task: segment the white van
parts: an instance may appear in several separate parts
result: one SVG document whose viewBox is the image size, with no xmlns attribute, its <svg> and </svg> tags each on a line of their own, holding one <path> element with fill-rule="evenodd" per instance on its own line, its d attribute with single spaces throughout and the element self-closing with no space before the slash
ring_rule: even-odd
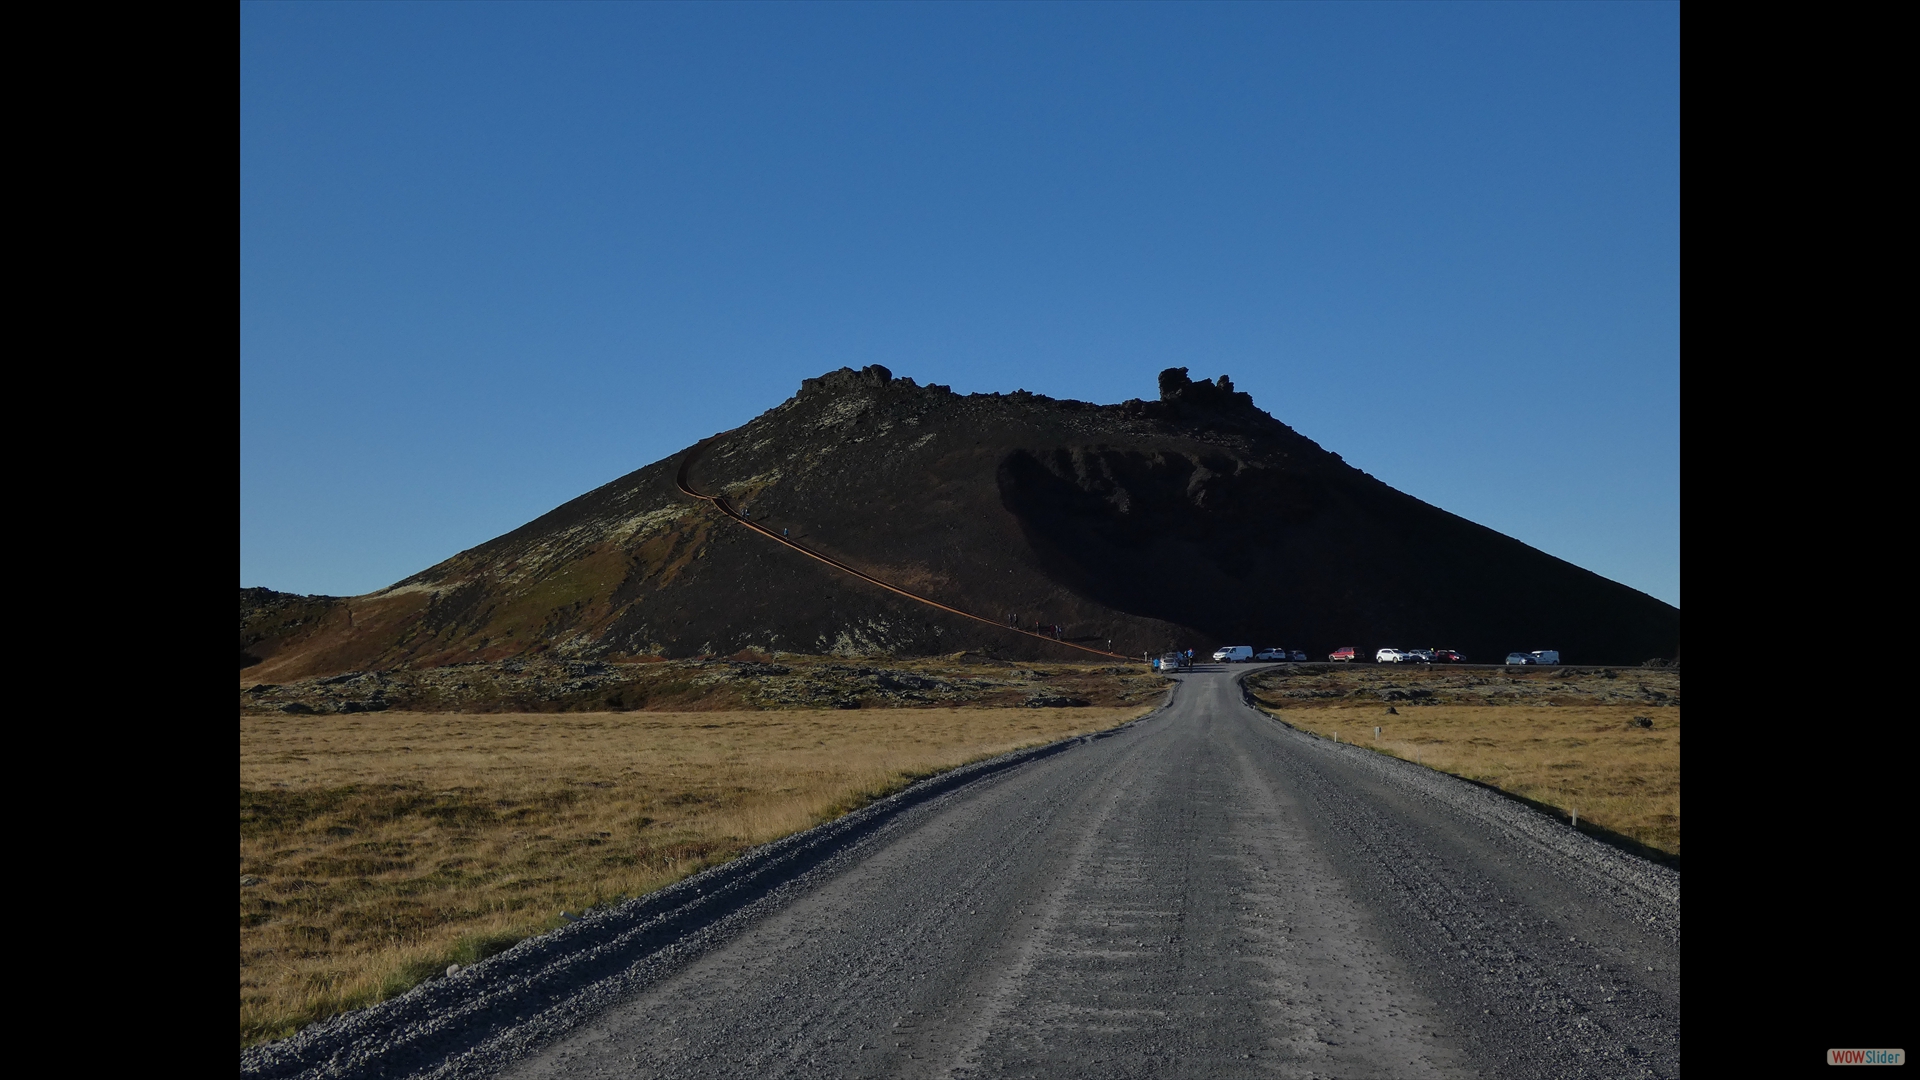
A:
<svg viewBox="0 0 1920 1080">
<path fill-rule="evenodd" d="M 1227 646 L 1215 651 L 1212 655 L 1212 659 L 1217 662 L 1247 662 L 1252 660 L 1254 651 L 1251 646 L 1243 645 L 1239 646 Z"/>
</svg>

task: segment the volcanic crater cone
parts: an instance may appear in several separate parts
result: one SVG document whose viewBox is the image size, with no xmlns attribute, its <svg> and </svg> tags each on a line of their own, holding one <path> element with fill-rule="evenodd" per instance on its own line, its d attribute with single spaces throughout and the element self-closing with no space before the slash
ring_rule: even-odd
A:
<svg viewBox="0 0 1920 1080">
<path fill-rule="evenodd" d="M 1408 496 L 1358 470 L 1259 409 L 1227 379 L 1191 381 L 1182 367 L 1161 373 L 1159 399 L 1103 406 L 1028 393 L 960 395 L 870 366 L 805 380 L 798 394 L 735 430 L 606 484 L 517 529 L 372 594 L 335 601 L 243 590 L 243 661 L 251 678 L 282 681 L 337 672 L 501 659 L 534 653 L 586 660 L 733 654 L 744 651 L 921 655 L 973 650 L 1014 658 L 1084 656 L 1047 637 L 1121 654 L 1230 643 L 1300 647 L 1317 659 L 1338 646 L 1454 647 L 1475 661 L 1497 661 L 1512 649 L 1557 648 L 1570 662 L 1628 664 L 1679 652 L 1679 609 Z M 886 590 L 748 529 L 675 483 L 683 464 L 690 489 L 715 497 L 763 528 L 904 590 L 986 619 L 979 623 Z"/>
</svg>

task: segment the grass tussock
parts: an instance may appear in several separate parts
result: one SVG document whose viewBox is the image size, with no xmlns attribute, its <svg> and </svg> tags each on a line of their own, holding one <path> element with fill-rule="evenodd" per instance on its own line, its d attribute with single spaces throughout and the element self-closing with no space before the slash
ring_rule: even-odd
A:
<svg viewBox="0 0 1920 1080">
<path fill-rule="evenodd" d="M 240 718 L 240 1032 L 242 1046 L 292 1033 L 307 1023 L 402 992 L 455 963 L 473 963 L 561 923 L 561 914 L 645 894 L 753 847 L 846 813 L 925 776 L 1013 749 L 1114 726 L 1145 711 L 1130 707 L 795 710 L 777 712 L 272 715 Z"/>
<path fill-rule="evenodd" d="M 1281 708 L 1262 701 L 1269 712 L 1295 727 L 1386 753 L 1489 786 L 1569 815 L 1576 809 L 1583 828 L 1594 826 L 1675 859 L 1680 855 L 1680 709 L 1608 705 L 1521 707 L 1495 705 L 1435 706 L 1403 709 L 1389 716 L 1378 705 Z M 1635 716 L 1650 720 L 1652 727 L 1635 725 Z"/>
</svg>

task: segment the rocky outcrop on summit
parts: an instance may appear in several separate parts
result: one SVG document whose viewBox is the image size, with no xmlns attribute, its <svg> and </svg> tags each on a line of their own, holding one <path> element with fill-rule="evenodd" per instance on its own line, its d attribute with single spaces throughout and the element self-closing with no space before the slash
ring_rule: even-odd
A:
<svg viewBox="0 0 1920 1080">
<path fill-rule="evenodd" d="M 761 522 L 877 577 L 991 619 L 1062 629 L 1062 636 L 1123 653 L 1224 643 L 1283 644 L 1321 655 L 1340 645 L 1447 646 L 1487 660 L 1517 648 L 1557 647 L 1570 661 L 1622 664 L 1678 654 L 1679 610 L 1386 487 L 1261 410 L 1226 377 L 1194 381 L 1183 368 L 1161 373 L 1159 399 L 1102 406 L 1025 392 L 959 395 L 943 385 L 920 386 L 877 365 L 806 379 L 797 395 L 712 443 L 693 464 L 691 480 Z M 983 649 L 1011 657 L 1048 655 L 1059 647 L 968 622 L 883 591 L 749 532 L 675 488 L 679 454 L 594 490 L 521 527 L 374 594 L 305 606 L 298 640 L 243 642 L 255 682 L 546 653 L 558 659 L 724 656 L 742 651 L 912 655 Z"/>
</svg>

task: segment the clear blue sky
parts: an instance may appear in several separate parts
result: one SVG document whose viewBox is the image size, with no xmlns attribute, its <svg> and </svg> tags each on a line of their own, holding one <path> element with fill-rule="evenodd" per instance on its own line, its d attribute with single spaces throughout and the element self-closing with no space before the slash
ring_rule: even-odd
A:
<svg viewBox="0 0 1920 1080">
<path fill-rule="evenodd" d="M 1154 395 L 1161 367 L 1231 377 L 1273 415 L 1401 490 L 1672 603 L 1679 603 L 1678 5 L 1674 4 L 247 4 L 241 5 L 240 584 L 347 595 L 375 590 L 786 399 L 808 375 L 872 363 L 962 392 L 1022 389 L 1104 403 Z"/>
</svg>

